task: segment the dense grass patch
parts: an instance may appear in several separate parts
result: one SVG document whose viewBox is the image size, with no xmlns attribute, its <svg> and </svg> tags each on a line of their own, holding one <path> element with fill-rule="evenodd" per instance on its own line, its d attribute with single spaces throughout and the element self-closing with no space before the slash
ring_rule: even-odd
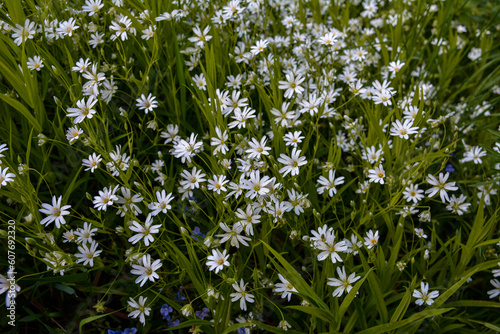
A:
<svg viewBox="0 0 500 334">
<path fill-rule="evenodd" d="M 1 317 L 0 326 L 16 332 L 145 333 L 170 331 L 204 333 L 294 332 L 299 333 L 471 333 L 500 331 L 499 203 L 500 137 L 500 4 L 486 1 L 360 0 L 187 1 L 111 0 L 61 1 L 3 0 L 0 12 L 0 210 L 2 247 L 0 289 L 6 296 L 4 307 L 15 310 L 15 318 Z"/>
</svg>

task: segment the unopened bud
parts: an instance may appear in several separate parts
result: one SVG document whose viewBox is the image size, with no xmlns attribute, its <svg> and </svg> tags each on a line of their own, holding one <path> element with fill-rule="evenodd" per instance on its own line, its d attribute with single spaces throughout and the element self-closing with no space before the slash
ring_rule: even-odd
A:
<svg viewBox="0 0 500 334">
<path fill-rule="evenodd" d="M 53 97 L 55 102 L 57 106 L 62 107 L 62 103 L 59 99 L 58 97 L 54 96 Z"/>
<path fill-rule="evenodd" d="M 28 244 L 33 245 L 37 245 L 37 244 L 36 240 L 30 237 L 26 237 L 25 239 Z"/>
</svg>

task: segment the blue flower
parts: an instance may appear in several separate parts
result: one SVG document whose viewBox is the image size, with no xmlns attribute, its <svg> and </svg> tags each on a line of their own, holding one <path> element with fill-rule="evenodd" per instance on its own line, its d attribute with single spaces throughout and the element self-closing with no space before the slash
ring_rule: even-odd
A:
<svg viewBox="0 0 500 334">
<path fill-rule="evenodd" d="M 198 241 L 200 240 L 195 236 L 201 236 L 199 237 L 205 238 L 206 234 L 201 233 L 201 229 L 197 226 L 198 227 L 195 227 L 191 233 L 192 233 L 192 238 Z"/>
<path fill-rule="evenodd" d="M 210 310 L 207 308 L 203 308 L 202 311 L 197 311 L 196 310 L 195 315 L 198 317 L 203 320 L 209 315 Z"/>
<path fill-rule="evenodd" d="M 169 321 L 171 318 L 170 314 L 173 310 L 172 307 L 167 304 L 165 304 L 161 307 L 160 311 L 162 316 L 163 316 L 163 320 L 165 320 Z"/>
<path fill-rule="evenodd" d="M 123 334 L 122 332 L 118 330 L 116 331 L 110 329 L 109 328 L 107 333 L 110 334 Z"/>
<path fill-rule="evenodd" d="M 180 324 L 180 320 L 178 319 L 176 319 L 174 320 L 170 322 L 169 321 L 168 327 L 170 328 L 176 326 Z"/>
<path fill-rule="evenodd" d="M 445 171 L 451 173 L 455 171 L 455 170 L 452 164 L 448 164 L 445 169 Z"/>
<path fill-rule="evenodd" d="M 135 334 L 137 333 L 137 329 L 134 327 L 132 328 L 126 328 L 123 332 L 123 334 Z"/>
<path fill-rule="evenodd" d="M 181 296 L 182 290 L 182 285 L 179 289 L 177 294 L 175 298 L 177 302 L 178 301 L 179 302 L 185 300 L 185 297 L 183 296 Z"/>
</svg>

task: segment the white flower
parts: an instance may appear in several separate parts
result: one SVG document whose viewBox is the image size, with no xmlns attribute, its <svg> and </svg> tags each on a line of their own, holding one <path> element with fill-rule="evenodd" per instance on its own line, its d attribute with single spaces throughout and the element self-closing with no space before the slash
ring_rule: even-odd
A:
<svg viewBox="0 0 500 334">
<path fill-rule="evenodd" d="M 97 32 L 92 34 L 91 33 L 91 37 L 89 41 L 89 45 L 90 45 L 94 48 L 98 47 L 96 46 L 103 43 L 104 43 L 104 38 L 103 40 L 104 34 L 104 33 L 101 34 Z"/>
<path fill-rule="evenodd" d="M 191 304 L 186 304 L 181 308 L 181 312 L 183 316 L 188 317 L 193 314 L 193 308 Z"/>
<path fill-rule="evenodd" d="M 500 283 L 497 279 L 493 279 L 489 282 L 496 288 L 491 290 L 490 290 L 487 292 L 489 296 L 490 299 L 494 298 L 499 295 L 500 295 Z"/>
<path fill-rule="evenodd" d="M 44 67 L 43 62 L 43 61 L 39 56 L 35 56 L 32 58 L 28 58 L 27 66 L 29 70 L 35 70 L 40 71 L 40 69 Z"/>
<path fill-rule="evenodd" d="M 206 181 L 207 180 L 203 177 L 207 176 L 200 170 L 197 170 L 197 168 L 193 166 L 192 172 L 185 170 L 181 173 L 181 176 L 185 179 L 180 181 L 180 185 L 185 189 L 187 190 L 188 189 L 192 190 L 196 188 L 199 188 L 200 184 L 201 183 Z"/>
<path fill-rule="evenodd" d="M 89 249 L 88 244 L 82 244 L 84 245 L 78 247 L 78 249 L 80 253 L 74 255 L 78 258 L 77 263 L 83 262 L 83 266 L 84 265 L 90 264 L 91 268 L 94 265 L 93 260 L 94 258 L 99 256 L 102 251 L 101 250 L 97 250 L 98 245 L 96 241 L 94 240 L 90 243 L 90 247 Z"/>
<path fill-rule="evenodd" d="M 330 257 L 332 262 L 332 263 L 341 262 L 343 261 L 338 252 L 343 252 L 347 251 L 347 246 L 344 240 L 335 243 L 335 236 L 332 229 L 328 229 L 322 237 L 322 240 L 316 241 L 315 240 L 314 247 L 322 251 L 317 257 L 318 261 L 322 261 Z"/>
<path fill-rule="evenodd" d="M 242 311 L 246 311 L 247 307 L 246 302 L 253 303 L 254 301 L 254 295 L 249 293 L 246 291 L 246 287 L 247 283 L 246 284 L 242 278 L 239 285 L 235 283 L 233 284 L 232 285 L 236 292 L 230 294 L 231 300 L 233 302 L 240 300 L 240 308 Z"/>
<path fill-rule="evenodd" d="M 153 38 L 156 29 L 155 26 L 150 26 L 146 29 L 142 30 L 143 35 L 141 37 L 142 39 L 149 40 L 152 36 Z"/>
<path fill-rule="evenodd" d="M 5 144 L 0 144 L 0 158 L 5 157 L 2 153 L 3 152 L 9 149 L 7 146 L 7 144 L 3 143 Z"/>
<path fill-rule="evenodd" d="M 355 276 L 355 273 L 350 274 L 348 278 L 346 274 L 345 267 L 341 267 L 343 268 L 337 267 L 337 273 L 340 279 L 334 278 L 328 278 L 329 282 L 326 283 L 331 286 L 337 287 L 332 294 L 334 298 L 335 297 L 340 297 L 345 291 L 347 295 L 352 289 L 352 284 L 361 278 L 360 276 Z"/>
<path fill-rule="evenodd" d="M 359 251 L 359 250 L 363 244 L 361 241 L 358 241 L 357 236 L 357 235 L 353 233 L 351 236 L 351 240 L 345 239 L 344 240 L 345 243 L 347 248 L 345 251 L 347 253 L 352 253 L 353 255 L 357 255 Z"/>
<path fill-rule="evenodd" d="M 252 205 L 247 205 L 245 212 L 240 207 L 236 210 L 235 214 L 238 219 L 241 219 L 235 224 L 240 224 L 244 228 L 247 235 L 253 236 L 254 234 L 253 228 L 253 224 L 257 224 L 261 222 L 260 221 L 261 215 L 259 215 L 261 210 L 259 206 L 259 208 L 253 208 Z"/>
<path fill-rule="evenodd" d="M 292 120 L 293 120 L 295 116 L 295 112 L 292 110 L 288 110 L 290 103 L 288 102 L 283 102 L 282 106 L 281 111 L 275 108 L 271 109 L 271 113 L 275 116 L 275 124 L 277 124 L 282 127 L 287 127 Z"/>
<path fill-rule="evenodd" d="M 499 277 L 500 275 L 500 269 L 494 269 L 492 272 L 494 277 Z M 500 267 L 500 262 L 498 264 Z"/>
<path fill-rule="evenodd" d="M 128 314 L 129 317 L 136 318 L 139 316 L 140 321 L 144 326 L 145 324 L 145 316 L 149 316 L 151 309 L 150 307 L 145 307 L 145 302 L 146 304 L 147 297 L 144 297 L 140 296 L 138 302 L 134 301 L 130 296 L 128 303 L 130 307 L 134 309 L 133 311 Z"/>
<path fill-rule="evenodd" d="M 197 136 L 193 132 L 188 139 L 188 141 L 183 139 L 179 140 L 178 142 L 174 144 L 173 150 L 170 152 L 177 158 L 181 158 L 182 163 L 188 162 L 189 163 L 191 162 L 191 158 L 195 156 L 196 154 L 200 152 L 203 147 L 203 141 L 197 142 L 196 140 Z"/>
<path fill-rule="evenodd" d="M 268 194 L 270 191 L 270 189 L 266 187 L 272 180 L 266 175 L 261 180 L 259 170 L 250 173 L 250 180 L 243 179 L 240 188 L 248 190 L 245 196 L 251 199 L 255 198 L 258 195 L 262 196 Z"/>
<path fill-rule="evenodd" d="M 295 77 L 293 73 L 289 73 L 291 74 L 286 74 L 286 81 L 279 81 L 279 89 L 284 89 L 286 90 L 284 96 L 286 99 L 291 98 L 294 93 L 300 94 L 305 90 L 300 85 L 305 79 L 300 74 Z"/>
<path fill-rule="evenodd" d="M 70 242 L 76 242 L 76 238 L 75 233 L 73 230 L 70 230 L 63 233 L 63 243 Z"/>
<path fill-rule="evenodd" d="M 423 238 L 426 239 L 427 237 L 427 236 L 424 231 L 424 230 L 420 228 L 416 228 L 414 229 L 416 234 L 419 238 Z"/>
<path fill-rule="evenodd" d="M 53 196 L 52 201 L 52 205 L 45 203 L 41 204 L 43 209 L 39 209 L 40 212 L 48 215 L 50 215 L 40 221 L 41 224 L 46 226 L 54 221 L 57 228 L 60 228 L 61 225 L 66 223 L 66 222 L 63 216 L 70 213 L 67 209 L 71 208 L 70 204 L 61 207 L 62 196 L 60 196 L 57 199 L 56 196 Z"/>
<path fill-rule="evenodd" d="M 76 26 L 76 21 L 74 18 L 70 18 L 68 21 L 64 21 L 60 23 L 58 29 L 57 27 L 56 32 L 60 34 L 62 36 L 67 36 L 71 37 L 73 33 L 73 31 L 79 28 L 79 26 Z"/>
<path fill-rule="evenodd" d="M 194 32 L 196 36 L 194 36 L 187 39 L 192 42 L 197 46 L 203 49 L 205 41 L 209 42 L 208 41 L 213 37 L 209 35 L 208 34 L 211 28 L 212 27 L 208 26 L 204 28 L 203 33 L 198 25 L 193 28 L 193 32 Z"/>
<path fill-rule="evenodd" d="M 444 203 L 450 200 L 446 190 L 453 191 L 459 188 L 455 186 L 455 182 L 450 182 L 446 183 L 449 176 L 448 171 L 444 176 L 443 173 L 439 173 L 439 181 L 431 174 L 428 175 L 426 180 L 430 184 L 436 186 L 425 191 L 425 192 L 429 197 L 433 197 L 435 195 L 439 192 L 442 202 Z"/>
<path fill-rule="evenodd" d="M 150 213 L 146 219 L 143 227 L 139 222 L 135 221 L 132 222 L 132 226 L 129 227 L 131 230 L 137 233 L 127 240 L 133 244 L 135 244 L 142 239 L 144 240 L 144 244 L 147 248 L 154 240 L 153 234 L 159 233 L 159 229 L 162 225 L 160 224 L 156 225 L 152 225 L 153 217 Z"/>
<path fill-rule="evenodd" d="M 336 43 L 337 39 L 337 35 L 336 32 L 329 32 L 322 36 L 318 39 L 318 43 L 319 43 L 326 46 L 332 46 Z"/>
<path fill-rule="evenodd" d="M 474 146 L 468 150 L 464 153 L 464 158 L 460 160 L 462 161 L 460 162 L 467 162 L 472 161 L 476 164 L 482 164 L 482 160 L 481 157 L 486 156 L 486 151 L 483 151 L 482 147 L 476 146 Z"/>
<path fill-rule="evenodd" d="M 284 331 L 286 331 L 290 328 L 293 327 L 285 320 L 281 320 L 278 326 L 280 328 Z"/>
<path fill-rule="evenodd" d="M 285 202 L 285 203 L 288 207 L 289 211 L 293 210 L 297 216 L 304 212 L 304 208 L 307 208 L 310 204 L 308 200 L 307 199 L 308 194 L 303 195 L 302 193 L 297 193 L 294 188 L 291 191 L 287 189 L 288 196 L 289 198 L 289 202 Z"/>
<path fill-rule="evenodd" d="M 127 212 L 131 210 L 133 214 L 137 216 L 143 212 L 135 203 L 139 203 L 143 201 L 143 197 L 139 193 L 132 195 L 131 190 L 125 187 L 121 187 L 121 191 L 123 196 L 117 195 L 118 198 L 117 203 L 122 205 L 117 212 L 117 215 L 124 217 Z"/>
<path fill-rule="evenodd" d="M 298 103 L 303 107 L 298 111 L 301 113 L 309 112 L 311 116 L 314 116 L 314 114 L 318 113 L 319 109 L 318 109 L 323 101 L 322 97 L 318 97 L 315 93 L 310 93 L 308 99 L 303 99 Z"/>
<path fill-rule="evenodd" d="M 392 122 L 392 126 L 390 134 L 393 136 L 398 136 L 401 138 L 405 139 L 409 139 L 409 135 L 418 133 L 418 127 L 412 127 L 413 123 L 413 119 L 405 119 L 403 124 L 398 119 L 394 122 Z"/>
<path fill-rule="evenodd" d="M 297 292 L 297 291 L 289 281 L 284 278 L 281 274 L 278 274 L 279 277 L 281 281 L 281 283 L 277 283 L 276 282 L 274 291 L 278 293 L 282 293 L 281 297 L 284 298 L 288 298 L 288 301 L 290 301 L 292 294 L 292 292 Z"/>
<path fill-rule="evenodd" d="M 3 186 L 5 186 L 9 183 L 7 182 L 11 182 L 15 181 L 13 179 L 15 176 L 16 175 L 12 173 L 8 173 L 8 171 L 9 167 L 6 167 L 2 170 L 0 167 L 0 188 Z"/>
<path fill-rule="evenodd" d="M 177 136 L 178 132 L 178 125 L 168 124 L 167 127 L 167 131 L 163 131 L 160 135 L 161 137 L 166 139 L 164 143 L 165 144 L 172 142 L 176 142 L 177 140 L 175 139 L 179 137 Z"/>
<path fill-rule="evenodd" d="M 82 8 L 82 12 L 87 12 L 89 16 L 92 16 L 98 12 L 104 5 L 101 0 L 86 0 L 84 5 Z"/>
<path fill-rule="evenodd" d="M 294 133 L 290 132 L 286 134 L 285 135 L 283 138 L 287 146 L 297 147 L 298 143 L 301 143 L 302 141 L 305 137 L 300 135 L 303 133 L 300 131 L 295 131 Z"/>
<path fill-rule="evenodd" d="M 16 280 L 15 279 L 14 274 L 11 269 L 7 273 L 7 277 L 4 276 L 0 274 L 0 294 L 7 292 L 5 299 L 5 306 L 8 308 L 13 300 L 17 297 L 17 292 L 21 291 L 21 287 L 17 284 L 12 284 L 12 279 Z"/>
<path fill-rule="evenodd" d="M 292 177 L 299 174 L 299 167 L 307 164 L 307 160 L 304 156 L 300 156 L 301 151 L 294 147 L 292 151 L 291 158 L 284 154 L 280 154 L 280 159 L 279 157 L 277 161 L 285 165 L 278 171 L 285 176 L 291 172 Z"/>
<path fill-rule="evenodd" d="M 373 182 L 377 183 L 384 184 L 385 171 L 384 170 L 381 164 L 380 166 L 373 168 L 375 169 L 369 169 L 368 172 L 369 182 Z"/>
<path fill-rule="evenodd" d="M 243 224 L 234 224 L 231 230 L 228 225 L 222 222 L 218 225 L 227 233 L 223 234 L 219 234 L 215 236 L 221 238 L 220 243 L 222 244 L 226 242 L 226 241 L 230 241 L 232 247 L 237 247 L 238 249 L 240 243 L 247 247 L 250 245 L 246 242 L 252 240 L 248 237 L 242 236 L 241 234 L 243 230 Z"/>
<path fill-rule="evenodd" d="M 263 136 L 259 142 L 256 138 L 252 138 L 252 140 L 248 143 L 250 147 L 250 148 L 245 151 L 250 159 L 254 159 L 259 160 L 261 159 L 261 155 L 269 155 L 269 150 L 270 152 L 271 148 L 266 146 L 267 138 L 266 136 Z"/>
<path fill-rule="evenodd" d="M 99 189 L 99 196 L 94 196 L 93 204 L 95 209 L 100 210 L 106 211 L 108 206 L 109 206 L 113 205 L 114 201 L 118 201 L 118 197 L 115 194 L 118 188 L 118 185 L 113 188 L 109 187 L 109 189 L 105 187 L 101 192 Z"/>
<path fill-rule="evenodd" d="M 428 283 L 421 282 L 421 291 L 419 291 L 415 289 L 413 293 L 413 297 L 418 298 L 415 303 L 420 306 L 424 304 L 425 303 L 428 305 L 432 305 L 434 301 L 433 299 L 437 298 L 439 296 L 439 292 L 437 291 L 428 292 L 429 287 Z"/>
<path fill-rule="evenodd" d="M 70 145 L 71 145 L 79 139 L 81 134 L 83 133 L 83 130 L 79 128 L 76 126 L 75 126 L 67 129 L 66 138 L 69 141 Z"/>
<path fill-rule="evenodd" d="M 225 249 L 222 253 L 217 249 L 213 249 L 212 251 L 212 255 L 208 255 L 206 265 L 209 266 L 209 270 L 211 271 L 215 269 L 216 274 L 226 266 L 229 266 L 230 264 L 227 260 L 230 254 L 226 255 L 226 251 Z"/>
<path fill-rule="evenodd" d="M 84 227 L 82 228 L 78 228 L 76 232 L 74 233 L 77 237 L 77 243 L 92 243 L 93 239 L 91 238 L 95 235 L 94 233 L 99 229 L 95 228 L 92 229 L 92 224 L 88 223 L 89 222 L 84 222 Z"/>
<path fill-rule="evenodd" d="M 473 61 L 475 61 L 481 57 L 482 53 L 482 49 L 478 48 L 472 48 L 471 52 L 468 54 L 468 58 L 472 60 Z"/>
<path fill-rule="evenodd" d="M 450 211 L 459 215 L 462 215 L 467 212 L 469 207 L 472 203 L 467 203 L 465 202 L 467 198 L 464 194 L 461 194 L 458 198 L 453 194 L 450 199 L 449 201 L 449 205 L 446 206 L 446 209 Z"/>
<path fill-rule="evenodd" d="M 25 21 L 24 27 L 18 24 L 12 29 L 13 33 L 10 37 L 14 38 L 14 43 L 18 45 L 19 46 L 21 45 L 23 41 L 25 41 L 29 39 L 33 39 L 37 31 L 35 22 L 31 22 L 28 18 Z"/>
<path fill-rule="evenodd" d="M 82 161 L 82 165 L 87 168 L 85 168 L 84 171 L 86 171 L 90 170 L 92 174 L 93 172 L 94 174 L 95 169 L 98 168 L 99 164 L 102 160 L 101 155 L 96 155 L 96 153 L 91 154 L 93 155 L 89 155 L 88 159 L 83 159 Z"/>
<path fill-rule="evenodd" d="M 416 204 L 422 199 L 424 198 L 424 194 L 423 196 L 424 191 L 420 189 L 418 189 L 418 184 L 412 184 L 409 186 L 407 186 L 403 192 L 403 198 L 407 200 L 408 202 L 412 201 Z"/>
<path fill-rule="evenodd" d="M 373 248 L 374 246 L 378 244 L 379 236 L 378 231 L 375 231 L 375 235 L 371 229 L 367 232 L 367 236 L 364 238 L 365 242 L 364 243 L 367 247 L 369 249 Z"/>
<path fill-rule="evenodd" d="M 135 281 L 136 284 L 140 282 L 140 286 L 141 288 L 148 279 L 153 282 L 160 277 L 155 271 L 159 269 L 162 266 L 160 258 L 151 263 L 151 258 L 150 254 L 147 254 L 142 257 L 142 264 L 137 265 L 135 264 L 131 266 L 135 269 L 131 270 L 131 274 L 140 275 Z"/>
<path fill-rule="evenodd" d="M 81 122 L 86 118 L 91 119 L 96 112 L 93 108 L 96 103 L 97 103 L 97 99 L 92 94 L 86 102 L 84 98 L 78 101 L 77 102 L 77 108 L 68 108 L 67 111 L 68 112 L 67 117 L 77 117 L 73 121 L 74 124 L 77 124 Z"/>
<path fill-rule="evenodd" d="M 88 80 L 82 87 L 85 95 L 95 95 L 95 96 L 99 94 L 99 87 L 102 83 L 100 82 L 106 80 L 105 73 L 101 72 L 98 72 L 97 65 L 98 64 L 93 64 L 90 69 L 90 70 L 87 69 L 82 75 L 84 78 Z"/>
<path fill-rule="evenodd" d="M 151 93 L 146 98 L 144 94 L 141 94 L 141 97 L 137 99 L 136 104 L 136 105 L 140 110 L 144 110 L 145 115 L 146 113 L 147 115 L 149 111 L 151 111 L 158 106 L 158 101 L 157 103 L 156 98 L 154 95 L 153 97 Z"/>
<path fill-rule="evenodd" d="M 110 29 L 112 34 L 111 36 L 111 40 L 114 40 L 120 37 L 122 41 L 124 41 L 128 39 L 127 31 L 134 35 L 136 34 L 136 30 L 132 26 L 132 20 L 126 16 L 122 16 L 118 21 L 114 20 L 111 25 L 109 29 Z"/>
<path fill-rule="evenodd" d="M 227 131 L 222 132 L 219 126 L 216 126 L 215 129 L 217 136 L 218 137 L 212 137 L 211 140 L 211 146 L 216 146 L 216 147 L 213 152 L 214 156 L 219 150 L 222 154 L 226 154 L 228 150 L 228 146 L 226 144 L 229 137 L 228 136 Z"/>
<path fill-rule="evenodd" d="M 388 68 L 389 72 L 390 72 L 393 74 L 395 74 L 400 71 L 400 69 L 406 64 L 404 63 L 403 63 L 399 60 L 391 62 L 390 61 Z"/>
<path fill-rule="evenodd" d="M 261 52 L 268 46 L 269 42 L 270 41 L 263 39 L 265 40 L 260 40 L 256 42 L 256 45 L 251 47 L 250 51 L 254 56 Z"/>
<path fill-rule="evenodd" d="M 336 186 L 340 185 L 344 183 L 344 178 L 343 176 L 336 178 L 335 177 L 335 170 L 330 170 L 328 179 L 323 176 L 320 176 L 317 182 L 318 182 L 317 187 L 318 185 L 317 192 L 322 195 L 325 191 L 328 191 L 329 196 L 333 198 L 333 195 L 337 193 L 337 191 Z"/>
<path fill-rule="evenodd" d="M 230 181 L 226 180 L 226 176 L 224 175 L 213 175 L 213 180 L 208 180 L 208 190 L 212 190 L 218 194 L 220 194 L 221 191 L 226 192 L 227 188 L 223 186 Z"/>
<path fill-rule="evenodd" d="M 150 203 L 148 206 L 149 210 L 153 210 L 150 215 L 155 216 L 161 212 L 163 213 L 167 213 L 168 212 L 166 211 L 171 209 L 171 205 L 169 204 L 174 198 L 172 194 L 173 193 L 166 193 L 164 189 L 163 191 L 162 189 L 161 194 L 158 190 L 156 193 L 157 202 Z"/>
</svg>

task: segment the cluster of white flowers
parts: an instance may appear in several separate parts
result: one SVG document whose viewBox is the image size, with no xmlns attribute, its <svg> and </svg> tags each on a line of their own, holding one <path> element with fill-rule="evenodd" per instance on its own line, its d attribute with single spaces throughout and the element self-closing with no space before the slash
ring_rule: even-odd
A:
<svg viewBox="0 0 500 334">
<path fill-rule="evenodd" d="M 212 3 L 202 0 L 173 2 L 147 9 L 120 1 L 86 0 L 81 7 L 66 11 L 66 20 L 52 19 L 38 24 L 36 14 L 12 26 L 1 20 L 1 30 L 26 56 L 19 68 L 34 80 L 47 80 L 49 74 L 67 85 L 64 94 L 54 88 L 55 112 L 46 112 L 55 133 L 59 127 L 63 135 L 38 135 L 39 146 L 67 147 L 78 154 L 81 167 L 67 189 L 74 192 L 40 199 L 35 216 L 42 229 L 59 228 L 63 233 L 48 233 L 52 249 L 42 255 L 47 268 L 62 275 L 75 266 L 101 266 L 106 234 L 115 233 L 132 250 L 124 256 L 138 289 L 147 284 L 164 284 L 171 271 L 159 271 L 168 256 L 164 246 L 179 232 L 199 259 L 212 279 L 220 276 L 236 291 L 226 295 L 244 311 L 259 298 L 259 287 L 271 288 L 289 301 L 300 291 L 282 273 L 278 273 L 279 283 L 271 284 L 276 271 L 245 276 L 251 271 L 238 266 L 255 264 L 248 253 L 254 252 L 261 240 L 291 236 L 285 242 L 300 243 L 321 268 L 336 268 L 337 278 L 327 278 L 335 298 L 349 293 L 361 276 L 356 276 L 350 259 L 357 256 L 378 256 L 386 228 L 398 215 L 409 231 L 417 236 L 426 261 L 433 245 L 423 243 L 438 231 L 427 227 L 433 211 L 459 219 L 481 202 L 489 207 L 498 191 L 498 173 L 485 176 L 488 182 L 472 187 L 453 172 L 457 169 L 484 167 L 499 157 L 500 142 L 491 150 L 480 142 L 471 147 L 455 137 L 475 132 L 479 122 L 490 117 L 495 108 L 493 100 L 470 105 L 453 96 L 450 103 L 435 102 L 451 92 L 441 84 L 435 64 L 425 64 L 409 45 L 394 45 L 390 32 L 397 26 L 417 25 L 410 1 L 402 1 L 400 10 L 387 10 L 392 2 L 368 0 L 320 1 L 315 14 L 307 2 L 280 0 L 266 1 L 235 0 Z M 425 39 L 425 53 L 448 55 L 469 45 L 466 61 L 475 66 L 488 55 L 488 44 L 465 40 L 469 28 L 453 21 L 454 39 L 438 38 L 433 28 Z M 31 180 L 24 172 L 39 166 L 13 165 L 13 155 L 0 161 L 0 190 L 17 185 L 18 179 Z M 40 52 L 36 43 L 66 47 L 72 43 L 76 49 L 64 63 L 55 63 L 52 55 Z M 146 306 L 147 296 L 129 299 L 130 315 L 144 323 L 152 308 Z M 413 292 L 417 305 L 431 305 L 440 292 L 430 291 L 428 283 L 421 282 L 421 289 Z M 333 9 L 356 8 L 357 17 L 333 17 Z M 264 12 L 271 5 L 281 18 L 270 24 Z M 87 196 L 77 195 L 82 175 L 86 177 Z M 490 299 L 500 294 L 500 282 L 492 280 L 495 289 L 488 292 Z M 395 265 L 403 274 L 410 259 L 404 258 Z M 426 13 L 432 16 L 439 6 L 429 5 Z M 218 291 L 211 287 L 209 298 L 219 299 Z M 71 250 L 61 251 L 58 235 Z M 291 327 L 284 318 L 278 327 L 286 330 Z M 0 160 L 7 149 L 7 144 L 0 144 Z M 191 304 L 183 309 L 185 316 L 191 316 Z M 415 215 L 425 229 L 413 224 Z M 226 57 L 228 63 L 218 64 L 216 59 Z M 202 226 L 203 233 L 194 229 L 194 223 Z M 71 230 L 77 220 L 84 226 Z M 500 95 L 500 87 L 494 86 L 492 92 Z M 158 13 L 156 9 L 169 7 L 169 11 Z M 25 208 L 32 211 L 35 201 Z"/>
</svg>

